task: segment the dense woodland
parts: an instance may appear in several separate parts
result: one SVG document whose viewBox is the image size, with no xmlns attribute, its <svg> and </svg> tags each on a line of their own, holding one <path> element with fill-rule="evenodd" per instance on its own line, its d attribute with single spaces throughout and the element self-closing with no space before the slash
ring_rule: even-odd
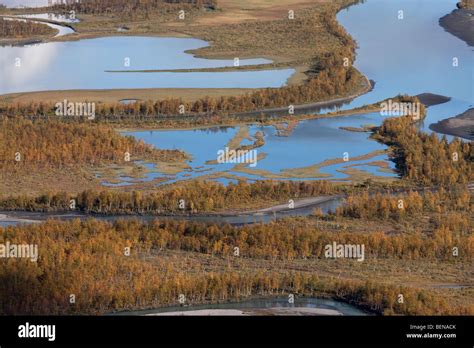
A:
<svg viewBox="0 0 474 348">
<path fill-rule="evenodd" d="M 0 39 L 5 38 L 9 39 L 24 38 L 33 36 L 52 35 L 57 31 L 53 29 L 46 25 L 37 23 L 20 21 L 21 20 L 11 20 L 0 18 Z"/>
<path fill-rule="evenodd" d="M 86 123 L 74 122 L 69 123 L 56 120 L 37 120 L 33 121 L 22 118 L 9 118 L 1 117 L 0 122 L 0 170 L 9 171 L 20 168 L 33 168 L 58 167 L 82 165 L 97 165 L 103 163 L 123 163 L 125 159 L 125 153 L 129 153 L 132 160 L 139 159 L 174 161 L 186 158 L 182 152 L 175 150 L 158 150 L 131 137 L 122 136 L 110 127 L 105 125 L 91 125 Z"/>
<path fill-rule="evenodd" d="M 138 191 L 128 192 L 110 191 L 85 191 L 76 196 L 72 196 L 67 193 L 49 193 L 36 197 L 19 196 L 6 198 L 0 201 L 0 209 L 7 210 L 52 211 L 66 211 L 70 209 L 70 199 L 76 199 L 76 209 L 83 212 L 105 214 L 149 214 L 206 212 L 217 211 L 239 206 L 254 205 L 256 201 L 266 205 L 270 201 L 286 201 L 299 198 L 333 194 L 340 192 L 340 188 L 326 181 L 302 182 L 283 182 L 259 181 L 252 183 L 240 182 L 236 184 L 231 183 L 226 186 L 213 182 L 195 181 L 189 184 L 174 185 L 160 189 L 152 193 L 142 193 Z M 185 208 L 181 209 L 179 205 L 179 200 L 184 200 Z"/>
<path fill-rule="evenodd" d="M 336 216 L 348 217 L 369 220 L 385 220 L 402 221 L 406 218 L 418 216 L 424 212 L 429 212 L 446 215 L 449 212 L 454 212 L 465 217 L 464 221 L 458 223 L 458 227 L 466 232 L 471 232 L 469 224 L 470 215 L 474 212 L 474 208 L 471 203 L 471 196 L 469 190 L 464 186 L 457 186 L 447 191 L 442 188 L 438 190 L 410 191 L 407 193 L 378 193 L 370 195 L 368 191 L 356 195 L 350 194 L 346 199 L 345 204 L 336 210 Z"/>
<path fill-rule="evenodd" d="M 467 184 L 473 181 L 474 177 L 473 165 L 474 161 L 474 154 L 471 142 L 464 142 L 457 137 L 449 143 L 445 136 L 440 140 L 437 134 L 433 132 L 431 135 L 418 131 L 411 117 L 387 118 L 374 136 L 374 138 L 392 147 L 393 151 L 392 158 L 401 174 L 405 178 L 421 185 L 432 186 L 444 186 L 448 187 L 458 184 Z"/>
<path fill-rule="evenodd" d="M 45 314 L 100 313 L 116 310 L 143 308 L 177 304 L 179 294 L 185 294 L 188 303 L 213 302 L 240 299 L 251 296 L 272 296 L 293 293 L 299 296 L 327 296 L 351 302 L 379 313 L 392 314 L 473 314 L 473 308 L 448 305 L 444 298 L 415 288 L 378 284 L 367 281 L 357 281 L 320 277 L 309 272 L 265 271 L 229 267 L 224 271 L 205 271 L 195 262 L 185 267 L 186 256 L 182 253 L 177 259 L 166 257 L 168 249 L 194 250 L 201 254 L 230 254 L 230 248 L 240 246 L 242 257 L 272 258 L 319 257 L 324 243 L 330 243 L 334 240 L 355 243 L 364 243 L 371 256 L 384 257 L 443 257 L 447 245 L 444 240 L 433 239 L 428 240 L 422 236 L 388 236 L 381 233 L 360 235 L 311 231 L 306 228 L 289 229 L 287 223 L 238 227 L 222 227 L 174 221 L 143 224 L 137 221 L 120 221 L 113 224 L 91 220 L 83 222 L 77 220 L 69 222 L 52 221 L 39 225 L 0 229 L 0 241 L 38 243 L 41 256 L 36 264 L 28 260 L 10 260 L 0 263 L 0 306 L 2 314 Z M 463 259 L 473 257 L 473 240 L 464 239 L 451 241 L 459 243 Z M 401 292 L 404 296 L 404 303 L 397 303 L 397 297 Z M 131 256 L 124 256 L 125 247 L 131 247 Z M 69 302 L 71 293 L 77 297 L 74 305 Z"/>
</svg>

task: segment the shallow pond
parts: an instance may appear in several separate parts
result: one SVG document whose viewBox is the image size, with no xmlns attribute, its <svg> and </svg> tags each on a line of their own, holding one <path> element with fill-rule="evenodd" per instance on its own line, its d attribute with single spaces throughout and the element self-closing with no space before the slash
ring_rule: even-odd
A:
<svg viewBox="0 0 474 348">
<path fill-rule="evenodd" d="M 339 127 L 360 127 L 367 124 L 378 125 L 383 118 L 377 113 L 339 118 L 325 118 L 301 122 L 288 137 L 279 136 L 274 126 L 249 126 L 249 134 L 253 136 L 257 132 L 264 133 L 265 145 L 257 149 L 257 154 L 266 154 L 266 158 L 258 160 L 255 167 L 247 165 L 244 173 L 232 163 L 209 163 L 218 159 L 218 151 L 224 150 L 226 146 L 237 133 L 239 129 L 233 128 L 218 128 L 191 130 L 167 131 L 150 131 L 128 132 L 123 134 L 129 135 L 162 149 L 180 149 L 192 155 L 192 161 L 188 163 L 196 170 L 184 171 L 169 179 L 176 180 L 208 176 L 214 173 L 223 172 L 227 175 L 232 175 L 254 179 L 266 178 L 288 179 L 295 178 L 291 172 L 284 172 L 288 169 L 305 168 L 329 160 L 336 159 L 340 161 L 347 153 L 349 161 L 325 166 L 319 169 L 303 169 L 304 176 L 298 179 L 324 178 L 341 179 L 346 179 L 350 176 L 344 173 L 347 166 L 356 165 L 362 165 L 386 159 L 386 155 L 377 155 L 365 160 L 357 160 L 357 157 L 385 149 L 384 145 L 368 139 L 369 133 L 345 131 Z M 381 172 L 377 166 L 356 167 L 377 176 L 393 177 L 397 175 L 393 172 Z M 144 180 L 160 177 L 159 173 L 153 173 Z M 388 168 L 394 169 L 392 161 L 387 163 Z"/>
</svg>

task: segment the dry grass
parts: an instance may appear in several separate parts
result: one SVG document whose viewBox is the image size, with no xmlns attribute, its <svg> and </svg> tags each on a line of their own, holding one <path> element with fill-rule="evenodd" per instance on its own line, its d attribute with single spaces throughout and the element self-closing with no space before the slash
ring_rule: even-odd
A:
<svg viewBox="0 0 474 348">
<path fill-rule="evenodd" d="M 7 94 L 0 96 L 0 102 L 9 103 L 29 103 L 33 101 L 39 101 L 55 103 L 59 100 L 67 100 L 71 102 L 82 102 L 87 101 L 94 102 L 113 103 L 125 99 L 136 99 L 145 101 L 150 100 L 156 100 L 172 98 L 181 98 L 185 101 L 189 102 L 209 96 L 212 97 L 241 95 L 255 90 L 253 89 L 225 89 L 221 88 L 217 89 L 176 89 L 170 88 L 168 89 L 127 89 L 105 90 L 77 90 L 55 91 L 49 91 Z"/>
</svg>

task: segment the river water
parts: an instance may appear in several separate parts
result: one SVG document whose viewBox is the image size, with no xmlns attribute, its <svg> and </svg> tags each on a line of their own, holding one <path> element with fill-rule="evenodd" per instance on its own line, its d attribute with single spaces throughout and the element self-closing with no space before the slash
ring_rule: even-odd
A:
<svg viewBox="0 0 474 348">
<path fill-rule="evenodd" d="M 152 221 L 156 219 L 161 220 L 182 220 L 200 222 L 205 222 L 239 225 L 258 223 L 267 223 L 273 220 L 294 216 L 305 216 L 309 215 L 318 207 L 323 213 L 334 212 L 343 200 L 341 197 L 334 197 L 326 201 L 316 204 L 295 208 L 290 210 L 261 213 L 253 213 L 234 215 L 186 215 L 166 216 L 144 215 L 140 216 L 136 215 L 91 215 L 77 212 L 65 213 L 18 212 L 0 211 L 0 227 L 4 227 L 43 222 L 49 219 L 55 219 L 65 221 L 76 219 L 85 220 L 92 218 L 112 222 L 121 219 L 138 219 L 144 222 Z"/>
<path fill-rule="evenodd" d="M 439 24 L 439 18 L 455 9 L 457 0 L 369 0 L 339 12 L 338 20 L 358 42 L 356 67 L 369 78 L 376 82 L 374 90 L 341 107 L 348 109 L 379 101 L 399 93 L 418 94 L 427 92 L 448 96 L 452 101 L 428 108 L 428 117 L 419 124 L 420 129 L 430 132 L 429 125 L 443 119 L 455 116 L 467 110 L 473 103 L 473 48 L 444 30 Z M 195 130 L 145 131 L 126 133 L 162 149 L 181 149 L 191 155 L 190 169 L 168 176 L 150 164 L 146 164 L 150 172 L 141 182 L 164 177 L 169 182 L 194 178 L 209 178 L 225 183 L 241 178 L 252 181 L 265 178 L 303 180 L 330 179 L 340 181 L 355 179 L 363 180 L 369 175 L 385 179 L 396 178 L 393 163 L 381 151 L 387 147 L 369 139 L 369 133 L 347 131 L 340 127 L 360 127 L 366 125 L 380 125 L 383 119 L 379 112 L 345 117 L 316 119 L 300 122 L 288 136 L 281 136 L 273 126 L 249 126 L 250 138 L 242 141 L 242 145 L 252 144 L 258 131 L 263 134 L 266 144 L 256 150 L 259 156 L 257 166 L 237 166 L 233 163 L 215 163 L 218 154 L 238 133 L 239 127 L 217 127 Z M 123 74 L 105 73 L 105 70 L 124 70 L 124 59 L 129 58 L 130 69 L 170 69 L 232 66 L 232 60 L 212 60 L 197 58 L 184 52 L 207 45 L 203 40 L 191 39 L 130 37 L 111 37 L 73 42 L 58 42 L 22 47 L 0 47 L 0 72 L 4 78 L 0 80 L 0 93 L 50 89 L 92 88 L 195 87 L 248 87 L 281 86 L 294 70 L 205 73 L 141 73 Z M 241 60 L 241 65 L 268 63 L 263 59 Z M 120 185 L 129 185 L 138 180 L 123 177 Z M 21 69 L 14 68 L 15 57 L 22 57 Z M 324 166 L 316 166 L 327 160 L 333 160 Z M 103 185 L 118 185 L 103 181 Z M 372 154 L 364 159 L 360 156 Z"/>
<path fill-rule="evenodd" d="M 365 316 L 369 314 L 351 305 L 338 301 L 328 299 L 312 298 L 301 298 L 295 299 L 294 304 L 290 304 L 287 298 L 264 298 L 232 303 L 228 303 L 190 306 L 186 307 L 168 307 L 164 308 L 129 312 L 115 313 L 115 315 L 149 315 L 164 314 L 172 312 L 176 312 L 197 311 L 206 309 L 229 310 L 233 309 L 254 312 L 259 309 L 303 308 L 320 309 L 326 309 L 334 311 L 339 315 L 360 316 Z"/>
<path fill-rule="evenodd" d="M 339 13 L 338 20 L 356 40 L 359 46 L 355 66 L 370 79 L 376 82 L 374 90 L 339 108 L 345 110 L 376 102 L 403 93 L 414 95 L 425 93 L 434 93 L 452 98 L 450 102 L 430 107 L 426 119 L 418 124 L 421 130 L 431 133 L 429 125 L 443 119 L 456 116 L 473 105 L 473 79 L 474 59 L 473 48 L 444 30 L 438 23 L 439 18 L 455 9 L 457 0 L 369 0 L 361 4 L 353 6 Z M 207 165 L 209 160 L 216 160 L 218 151 L 223 149 L 237 132 L 235 128 L 212 128 L 195 130 L 131 132 L 127 134 L 164 149 L 182 149 L 193 156 L 190 166 L 205 169 L 191 172 L 187 171 L 168 178 L 170 182 L 189 178 L 204 177 L 209 174 L 222 172 L 249 179 L 275 178 L 288 179 L 304 179 L 329 178 L 335 180 L 351 179 L 350 170 L 356 169 L 364 173 L 379 177 L 396 177 L 393 164 L 384 154 L 366 160 L 335 164 L 309 171 L 303 169 L 329 159 L 340 159 L 346 155 L 353 159 L 365 154 L 387 148 L 367 138 L 368 133 L 357 133 L 340 129 L 340 127 L 360 127 L 364 125 L 380 125 L 383 118 L 378 112 L 355 116 L 310 120 L 301 122 L 288 137 L 277 136 L 277 131 L 272 127 L 250 126 L 251 136 L 259 131 L 265 134 L 266 144 L 256 151 L 267 156 L 259 161 L 255 168 L 248 167 L 245 173 L 235 171 L 234 164 Z M 306 176 L 292 177 L 286 169 L 301 168 Z M 144 180 L 149 180 L 160 176 L 158 171 Z M 131 183 L 124 179 L 122 186 Z M 225 183 L 230 179 L 216 179 Z M 385 169 L 379 165 L 385 161 Z M 324 108 L 321 114 L 330 110 Z"/>
</svg>

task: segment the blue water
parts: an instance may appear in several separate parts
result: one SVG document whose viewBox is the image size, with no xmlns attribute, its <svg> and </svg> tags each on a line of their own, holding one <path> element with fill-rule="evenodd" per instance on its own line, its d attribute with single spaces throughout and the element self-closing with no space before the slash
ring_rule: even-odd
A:
<svg viewBox="0 0 474 348">
<path fill-rule="evenodd" d="M 346 110 L 389 98 L 401 93 L 414 95 L 422 93 L 433 93 L 451 97 L 450 102 L 428 108 L 427 118 L 418 124 L 420 129 L 430 133 L 429 125 L 443 119 L 456 116 L 473 105 L 473 48 L 439 26 L 439 18 L 451 12 L 456 6 L 456 0 L 400 0 L 396 1 L 382 0 L 369 0 L 339 13 L 338 19 L 359 44 L 355 66 L 370 79 L 376 82 L 374 90 L 341 107 Z M 267 157 L 259 162 L 256 169 L 278 174 L 284 169 L 306 167 L 331 159 L 341 159 L 346 151 L 351 158 L 387 148 L 368 138 L 368 133 L 357 133 L 338 129 L 343 126 L 360 127 L 367 124 L 379 125 L 384 118 L 377 113 L 353 116 L 310 120 L 300 123 L 289 137 L 277 137 L 274 127 L 249 127 L 252 135 L 257 131 L 264 131 L 266 143 L 258 152 L 266 153 Z M 219 132 L 205 130 L 189 131 L 141 132 L 128 133 L 146 142 L 165 149 L 180 148 L 193 156 L 192 166 L 204 165 L 205 160 L 216 159 L 217 150 L 222 149 L 236 131 L 227 129 Z M 329 174 L 331 179 L 342 180 L 349 178 L 343 171 L 348 165 L 357 164 L 354 168 L 381 177 L 395 177 L 396 173 L 388 173 L 368 164 L 376 160 L 386 160 L 391 170 L 395 167 L 385 154 L 363 161 L 352 161 L 322 168 L 321 173 Z M 262 176 L 232 172 L 232 164 L 208 166 L 214 172 L 225 171 L 243 178 L 258 179 Z M 404 19 L 398 19 L 398 10 L 403 10 Z M 453 56 L 458 59 L 459 66 L 453 67 Z M 203 173 L 193 173 L 191 177 L 199 177 Z M 181 174 L 176 179 L 186 179 Z"/>
<path fill-rule="evenodd" d="M 358 98 L 342 109 L 348 109 L 368 104 L 392 97 L 400 93 L 414 95 L 427 92 L 452 97 L 452 102 L 430 108 L 422 130 L 429 131 L 428 125 L 462 113 L 474 103 L 474 49 L 458 38 L 445 31 L 439 24 L 439 19 L 455 9 L 457 0 L 368 0 L 364 4 L 353 6 L 339 13 L 338 20 L 356 40 L 359 46 L 355 67 L 377 83 L 372 92 Z M 404 10 L 403 19 L 398 19 L 398 10 Z M 457 58 L 459 66 L 453 67 L 453 58 Z"/>
<path fill-rule="evenodd" d="M 265 136 L 265 145 L 257 149 L 258 153 L 263 153 L 267 154 L 266 158 L 258 161 L 255 170 L 262 170 L 281 175 L 280 179 L 292 179 L 291 175 L 281 172 L 286 169 L 307 167 L 331 159 L 342 159 L 347 151 L 349 157 L 349 162 L 322 167 L 321 172 L 327 174 L 333 179 L 348 179 L 347 175 L 342 172 L 347 165 L 368 163 L 378 160 L 386 160 L 386 156 L 378 156 L 362 161 L 354 161 L 350 159 L 379 150 L 385 150 L 385 146 L 374 141 L 368 140 L 369 133 L 352 132 L 340 129 L 339 127 L 360 127 L 367 124 L 378 125 L 383 118 L 377 113 L 338 118 L 328 118 L 304 121 L 297 126 L 289 137 L 279 137 L 274 126 L 249 126 L 250 136 L 261 131 Z M 148 131 L 128 132 L 123 135 L 132 135 L 138 139 L 162 149 L 180 149 L 193 156 L 189 163 L 193 168 L 202 167 L 209 171 L 201 172 L 192 172 L 186 171 L 179 174 L 170 181 L 181 180 L 205 176 L 211 173 L 223 172 L 245 178 L 258 179 L 262 176 L 238 172 L 233 170 L 235 164 L 205 164 L 211 160 L 217 160 L 217 151 L 225 149 L 226 144 L 237 134 L 237 128 L 226 128 L 167 131 Z M 377 176 L 396 177 L 395 173 L 378 172 L 378 167 L 373 166 L 357 167 Z M 316 173 L 314 175 L 303 179 L 315 179 Z M 388 161 L 390 168 L 394 168 L 393 163 Z M 154 178 L 158 177 L 155 172 Z M 248 144 L 248 140 L 243 143 Z M 145 180 L 149 181 L 150 177 Z"/>
<path fill-rule="evenodd" d="M 182 307 L 178 306 L 139 311 L 115 313 L 118 315 L 151 315 L 157 313 L 161 313 L 181 311 L 190 311 L 208 309 L 257 309 L 280 308 L 318 308 L 336 310 L 343 315 L 358 316 L 365 316 L 369 314 L 361 310 L 356 307 L 343 302 L 329 299 L 311 298 L 295 298 L 294 304 L 288 304 L 288 298 L 263 298 L 243 301 L 241 302 L 216 304 L 200 305 Z"/>
<path fill-rule="evenodd" d="M 285 84 L 289 77 L 294 73 L 294 69 L 228 72 L 170 73 L 111 73 L 106 70 L 157 70 L 206 68 L 234 66 L 234 60 L 202 59 L 185 52 L 207 46 L 205 41 L 187 38 L 116 37 L 108 37 L 70 42 L 52 42 L 19 47 L 0 47 L 0 94 L 50 90 L 87 89 L 154 88 L 252 88 L 279 87 Z M 239 66 L 271 63 L 266 59 L 240 59 Z M 15 67 L 16 58 L 21 58 L 21 67 Z"/>
<path fill-rule="evenodd" d="M 455 9 L 457 0 L 369 0 L 339 13 L 338 20 L 358 42 L 356 67 L 369 78 L 376 82 L 375 89 L 340 108 L 349 109 L 378 101 L 403 93 L 407 94 L 432 93 L 444 95 L 453 98 L 450 102 L 428 108 L 428 117 L 419 124 L 420 129 L 430 132 L 429 125 L 440 120 L 458 115 L 473 105 L 473 48 L 439 26 L 438 19 Z M 99 88 L 195 87 L 274 87 L 283 85 L 294 70 L 205 73 L 106 73 L 105 70 L 142 69 L 170 69 L 233 66 L 233 60 L 213 60 L 197 58 L 184 52 L 207 45 L 204 41 L 193 39 L 131 37 L 113 37 L 72 42 L 43 44 L 26 47 L 10 47 L 0 48 L 1 71 L 6 78 L 0 80 L 0 93 L 50 89 Z M 384 118 L 377 113 L 344 117 L 319 119 L 301 122 L 288 137 L 278 137 L 274 127 L 249 126 L 251 136 L 258 131 L 265 133 L 265 145 L 256 151 L 267 156 L 259 161 L 255 170 L 262 170 L 281 179 L 290 178 L 285 169 L 302 168 L 333 159 L 341 159 L 346 153 L 350 156 L 351 162 L 323 167 L 320 171 L 335 180 L 349 179 L 344 170 L 356 163 L 356 168 L 381 177 L 396 177 L 395 172 L 389 173 L 367 164 L 376 160 L 386 160 L 392 170 L 394 166 L 385 155 L 361 161 L 351 161 L 355 157 L 387 148 L 368 138 L 368 133 L 341 131 L 340 127 L 360 127 L 367 124 L 379 125 Z M 252 180 L 264 178 L 257 172 L 243 173 L 236 172 L 233 164 L 205 164 L 217 158 L 217 151 L 222 150 L 238 130 L 233 128 L 212 128 L 200 130 L 161 131 L 147 131 L 127 133 L 163 149 L 181 149 L 193 157 L 189 164 L 193 168 L 202 167 L 203 172 L 185 171 L 175 176 L 166 176 L 168 182 L 206 176 L 213 173 L 223 172 Z M 263 59 L 241 60 L 240 65 L 268 63 Z M 22 68 L 13 68 L 14 57 L 22 57 Z M 165 175 L 153 172 L 144 180 L 149 181 Z M 130 58 L 130 67 L 124 67 L 125 57 Z M 226 183 L 235 179 L 213 179 Z M 453 66 L 453 58 L 457 58 L 458 66 Z M 130 178 L 123 178 L 125 183 L 134 181 Z M 316 179 L 315 175 L 310 175 L 304 179 Z M 397 18 L 403 9 L 403 19 Z M 241 144 L 250 144 L 247 139 Z"/>
</svg>

